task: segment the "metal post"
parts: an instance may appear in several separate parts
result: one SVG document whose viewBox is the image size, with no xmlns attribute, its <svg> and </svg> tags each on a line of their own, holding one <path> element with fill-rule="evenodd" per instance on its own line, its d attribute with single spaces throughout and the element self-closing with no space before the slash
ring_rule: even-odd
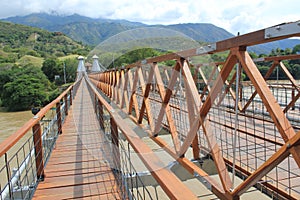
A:
<svg viewBox="0 0 300 200">
<path fill-rule="evenodd" d="M 98 103 L 96 94 L 94 94 L 94 102 L 93 102 L 95 107 L 94 108 L 96 115 L 97 113 L 97 111 Z"/>
<path fill-rule="evenodd" d="M 68 113 L 68 96 L 67 93 L 64 97 L 65 107 L 65 114 L 67 117 Z"/>
<path fill-rule="evenodd" d="M 112 145 L 113 161 L 115 170 L 118 171 L 121 169 L 120 160 L 119 144 L 118 137 L 118 129 L 117 125 L 112 117 L 111 119 L 110 117 L 111 133 L 112 141 L 113 147 Z"/>
<path fill-rule="evenodd" d="M 101 129 L 104 130 L 104 117 L 103 106 L 100 100 L 98 100 L 98 104 L 99 114 L 99 121 Z"/>
<path fill-rule="evenodd" d="M 11 177 L 10 168 L 7 156 L 7 153 L 5 153 L 5 163 L 6 167 L 7 179 L 8 180 L 7 183 L 8 181 L 9 195 L 10 199 L 12 199 L 12 186 L 10 182 L 11 182 Z M 2 193 L 1 195 L 1 200 L 2 198 Z"/>
<path fill-rule="evenodd" d="M 39 181 L 43 181 L 44 179 L 44 169 L 43 156 L 42 139 L 42 133 L 41 126 L 39 122 L 37 122 L 33 127 L 32 129 L 33 133 L 34 146 L 35 152 L 35 160 L 36 166 L 37 178 Z"/>
<path fill-rule="evenodd" d="M 56 102 L 56 109 L 57 119 L 58 133 L 61 134 L 62 134 L 62 118 L 60 106 L 61 107 L 60 102 L 59 101 L 57 104 Z"/>
<path fill-rule="evenodd" d="M 66 85 L 66 66 L 64 61 L 64 69 L 63 67 L 64 75 L 64 82 Z"/>
<path fill-rule="evenodd" d="M 292 92 L 291 96 L 292 95 L 291 101 L 294 102 L 295 96 L 295 90 L 293 87 Z M 295 102 L 292 107 L 292 110 L 295 110 Z"/>
<path fill-rule="evenodd" d="M 74 87 L 73 85 L 70 91 L 70 105 L 72 105 L 72 101 L 73 95 Z"/>
</svg>

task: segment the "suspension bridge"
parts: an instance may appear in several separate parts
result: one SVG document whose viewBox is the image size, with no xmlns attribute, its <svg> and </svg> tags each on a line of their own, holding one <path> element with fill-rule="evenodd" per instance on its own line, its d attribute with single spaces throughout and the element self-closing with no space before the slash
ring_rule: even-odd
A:
<svg viewBox="0 0 300 200">
<path fill-rule="evenodd" d="M 52 102 L 40 110 L 21 128 L 2 143 L 0 147 L 0 199 L 6 199 L 232 199 L 300 199 L 300 109 L 299 100 L 300 94 L 299 81 L 295 80 L 285 63 L 290 60 L 300 60 L 300 54 L 252 59 L 247 51 L 248 47 L 269 42 L 300 36 L 300 21 L 278 25 L 197 48 L 146 59 L 121 68 L 102 71 L 95 55 L 92 69 L 87 74 L 83 57 L 79 58 L 76 82 Z M 216 63 L 204 62 L 199 58 L 220 53 L 228 52 L 226 60 Z M 270 80 L 271 74 L 277 70 L 282 70 L 287 78 L 284 83 Z M 272 63 L 263 76 L 256 67 L 259 62 Z M 165 66 L 165 61 L 174 61 L 174 66 Z M 242 72 L 246 76 L 242 80 Z"/>
</svg>

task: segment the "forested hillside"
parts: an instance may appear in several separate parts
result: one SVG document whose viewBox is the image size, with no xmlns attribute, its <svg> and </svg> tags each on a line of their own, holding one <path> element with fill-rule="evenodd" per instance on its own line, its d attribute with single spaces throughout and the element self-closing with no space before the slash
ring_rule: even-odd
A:
<svg viewBox="0 0 300 200">
<path fill-rule="evenodd" d="M 9 110 L 24 110 L 29 109 L 34 105 L 42 106 L 55 98 L 62 88 L 61 84 L 74 81 L 76 74 L 77 63 L 77 55 L 86 55 L 90 51 L 89 47 L 80 43 L 76 42 L 69 38 L 61 32 L 50 32 L 37 28 L 4 22 L 0 22 L 0 106 L 4 106 Z M 55 81 L 52 76 L 57 75 Z"/>
<path fill-rule="evenodd" d="M 41 67 L 42 63 L 45 58 L 54 57 L 60 57 L 75 54 L 86 54 L 89 50 L 88 48 L 80 43 L 74 41 L 63 34 L 59 32 L 50 32 L 40 29 L 27 26 L 14 24 L 5 22 L 0 22 L 0 68 L 9 68 L 15 65 L 19 66 L 23 66 L 30 63 L 36 66 Z"/>
</svg>

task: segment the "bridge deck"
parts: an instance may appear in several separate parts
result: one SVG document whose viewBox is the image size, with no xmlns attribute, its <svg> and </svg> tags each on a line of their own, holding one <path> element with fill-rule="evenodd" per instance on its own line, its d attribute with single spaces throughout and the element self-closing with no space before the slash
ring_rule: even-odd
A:
<svg viewBox="0 0 300 200">
<path fill-rule="evenodd" d="M 59 137 L 57 141 L 56 146 L 46 167 L 45 172 L 46 177 L 44 182 L 40 182 L 34 195 L 33 199 L 74 199 L 78 198 L 83 199 L 120 199 L 117 185 L 113 173 L 106 160 L 106 156 L 109 150 L 99 132 L 100 128 L 93 110 L 91 99 L 86 88 L 85 81 L 82 81 L 75 98 L 71 109 L 63 127 L 63 133 Z"/>
</svg>

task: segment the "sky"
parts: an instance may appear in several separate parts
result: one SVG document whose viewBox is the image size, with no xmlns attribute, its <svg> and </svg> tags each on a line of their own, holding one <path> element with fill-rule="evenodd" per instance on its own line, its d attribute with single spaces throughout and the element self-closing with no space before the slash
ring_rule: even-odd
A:
<svg viewBox="0 0 300 200">
<path fill-rule="evenodd" d="M 49 0 L 0 0 L 0 19 L 15 16 L 21 16 L 38 12 L 53 12 L 62 15 L 70 15 L 75 13 L 94 18 L 125 19 L 130 21 L 141 22 L 147 24 L 163 24 L 194 23 L 211 23 L 225 29 L 233 34 L 243 34 L 286 22 L 296 21 L 300 20 L 300 4 L 299 0 L 279 0 L 277 1 L 271 0 L 182 0 L 105 0 Z"/>
</svg>

